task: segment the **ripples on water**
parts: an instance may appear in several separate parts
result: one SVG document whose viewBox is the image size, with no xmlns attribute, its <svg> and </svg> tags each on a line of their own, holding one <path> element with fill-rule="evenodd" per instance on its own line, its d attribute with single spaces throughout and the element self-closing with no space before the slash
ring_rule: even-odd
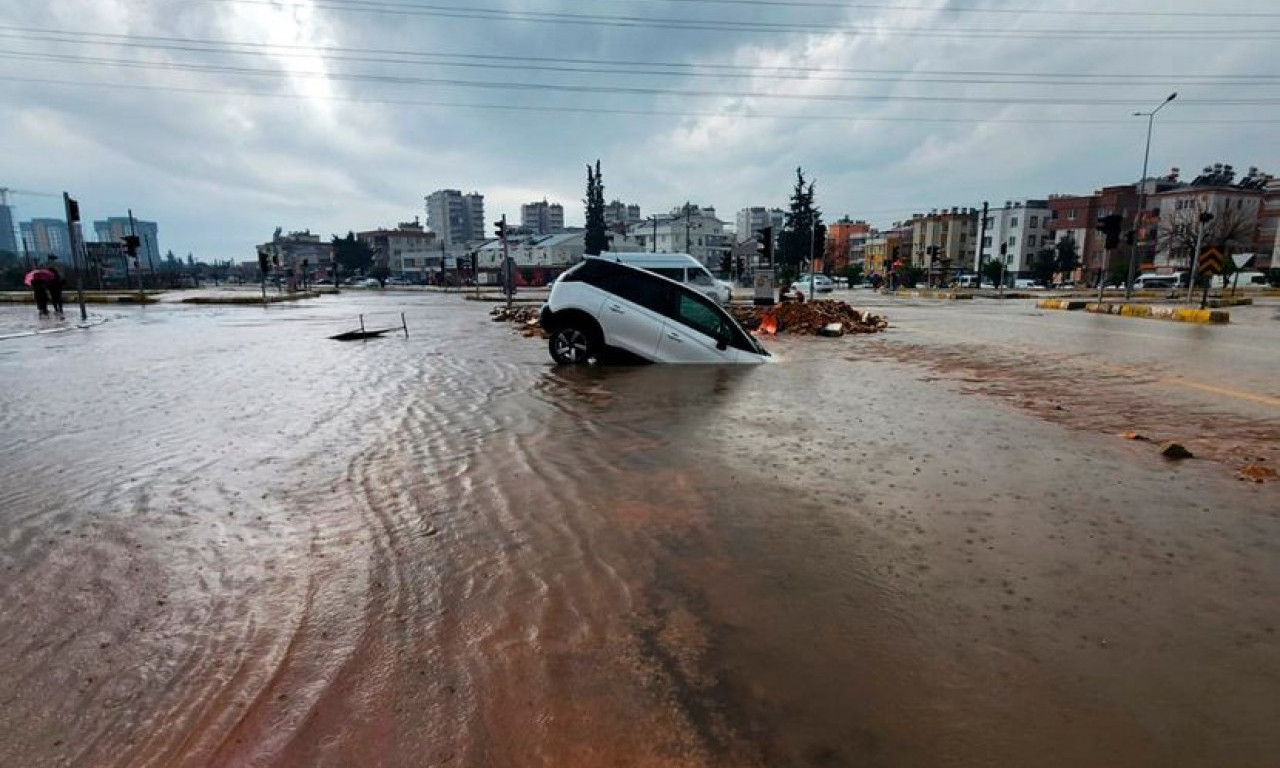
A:
<svg viewBox="0 0 1280 768">
<path fill-rule="evenodd" d="M 629 371 L 635 388 L 622 393 L 598 372 L 557 372 L 545 365 L 542 345 L 518 339 L 449 303 L 411 314 L 411 338 L 345 346 L 320 339 L 337 321 L 333 313 L 296 311 L 269 325 L 229 312 L 152 311 L 144 323 L 127 319 L 92 335 L 5 352 L 6 379 L 19 383 L 3 397 L 4 467 L 13 479 L 0 492 L 5 524 L 0 563 L 6 612 L 0 627 L 1 764 L 44 765 L 461 764 L 588 763 L 605 755 L 627 754 L 639 764 L 688 760 L 702 749 L 699 737 L 657 686 L 670 674 L 633 638 L 649 619 L 632 590 L 652 561 L 645 553 L 675 545 L 692 523 L 679 510 L 697 507 L 672 444 L 681 430 L 699 429 L 696 411 L 681 425 L 660 416 L 685 398 L 725 390 L 732 376 L 723 372 L 692 373 L 691 390 L 644 387 L 645 371 Z M 652 681 L 653 692 L 636 691 L 636 679 Z"/>
<path fill-rule="evenodd" d="M 92 331 L 0 346 L 0 575 L 0 766 L 632 766 L 1105 764 L 1166 764 L 1213 755 L 1214 731 L 1198 732 L 1200 698 L 1167 681 L 1163 670 L 1209 664 L 1206 679 L 1230 681 L 1213 706 L 1252 718 L 1273 710 L 1264 690 L 1274 644 L 1223 647 L 1221 604 L 1239 631 L 1266 636 L 1268 585 L 1277 585 L 1268 519 L 1242 502 L 1243 526 L 1203 518 L 1157 470 L 1129 471 L 1113 456 L 1089 468 L 1099 480 L 1086 489 L 1060 467 L 1092 462 L 1097 446 L 1062 448 L 1060 433 L 892 372 L 831 359 L 822 343 L 793 345 L 786 364 L 752 368 L 552 369 L 543 346 L 484 320 L 483 309 L 444 296 L 408 300 L 410 338 L 346 345 L 323 339 L 398 300 L 346 297 L 307 307 L 222 311 L 149 309 Z M 1178 578 L 1209 586 L 1201 601 L 1178 598 L 1180 644 L 1165 643 L 1159 619 L 1132 617 L 1161 600 Z M 1020 481 L 1040 504 L 1010 491 L 1004 466 L 1016 446 L 1043 462 L 1019 464 Z M 1076 514 L 1126 504 L 1163 510 L 1150 520 Z M 1170 738 L 1151 738 L 1138 712 L 1181 725 Z M 1239 751 L 1248 766 L 1275 752 L 1258 736 Z M 1133 636 L 1104 656 L 1080 635 Z M 1171 568 L 1163 551 L 1195 547 L 1202 559 Z M 922 417 L 911 404 L 938 403 Z"/>
</svg>

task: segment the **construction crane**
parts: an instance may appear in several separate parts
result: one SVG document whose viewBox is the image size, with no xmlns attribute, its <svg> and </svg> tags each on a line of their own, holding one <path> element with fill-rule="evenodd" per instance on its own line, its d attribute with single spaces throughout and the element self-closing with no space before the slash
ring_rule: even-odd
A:
<svg viewBox="0 0 1280 768">
<path fill-rule="evenodd" d="M 62 195 L 24 190 L 5 187 L 0 187 L 0 205 L 9 205 L 9 194 L 27 196 L 57 198 Z"/>
</svg>

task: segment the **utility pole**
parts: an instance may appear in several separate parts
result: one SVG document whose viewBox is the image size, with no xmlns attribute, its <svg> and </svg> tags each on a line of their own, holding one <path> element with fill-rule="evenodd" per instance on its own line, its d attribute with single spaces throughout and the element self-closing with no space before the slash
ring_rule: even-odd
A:
<svg viewBox="0 0 1280 768">
<path fill-rule="evenodd" d="M 654 213 L 653 218 L 653 236 L 651 252 L 657 253 L 656 242 L 657 244 L 658 219 L 658 214 Z"/>
<path fill-rule="evenodd" d="M 689 201 L 686 201 L 684 212 L 686 223 L 686 253 L 691 253 L 691 222 L 690 205 Z"/>
<path fill-rule="evenodd" d="M 816 237 L 817 217 L 813 216 L 811 221 L 810 256 L 809 264 L 810 280 L 810 285 L 809 300 L 812 301 L 816 298 L 815 288 L 816 276 L 814 268 L 814 264 L 816 247 Z"/>
<path fill-rule="evenodd" d="M 987 229 L 987 225 L 989 214 L 989 205 L 988 201 L 984 201 L 982 208 L 982 214 L 975 272 L 975 287 L 981 289 L 982 273 L 982 265 L 985 254 L 985 244 Z"/>
<path fill-rule="evenodd" d="M 73 265 L 76 270 L 76 284 L 78 301 L 82 322 L 88 321 L 83 286 L 83 272 L 80 249 L 78 245 L 77 230 L 80 219 L 80 215 L 78 202 L 69 197 L 68 193 L 64 192 L 63 196 L 68 230 L 68 243 L 72 252 Z"/>
<path fill-rule="evenodd" d="M 1187 300 L 1188 307 L 1192 305 L 1194 301 L 1193 294 L 1199 266 L 1199 260 L 1203 239 L 1204 230 L 1207 224 L 1214 219 L 1214 214 L 1207 211 L 1199 212 L 1196 243 L 1193 256 L 1191 272 L 1188 277 Z"/>
<path fill-rule="evenodd" d="M 1134 116 L 1148 116 L 1148 128 L 1144 153 L 1143 169 L 1139 189 L 1139 201 L 1138 210 L 1134 224 L 1134 239 L 1132 244 L 1127 274 L 1125 297 L 1127 302 L 1131 297 L 1136 275 L 1136 269 L 1139 238 L 1137 234 L 1143 230 L 1143 222 L 1146 212 L 1146 189 L 1150 149 L 1154 118 L 1161 109 L 1176 98 L 1178 94 L 1174 92 L 1162 103 L 1155 109 L 1148 113 L 1134 112 Z"/>
<path fill-rule="evenodd" d="M 128 248 L 126 261 L 132 261 L 134 270 L 137 274 L 138 282 L 138 292 L 140 303 L 145 304 L 145 294 L 142 273 L 139 263 L 136 258 L 137 240 L 135 221 L 131 209 L 128 209 L 128 216 L 132 246 Z"/>
</svg>

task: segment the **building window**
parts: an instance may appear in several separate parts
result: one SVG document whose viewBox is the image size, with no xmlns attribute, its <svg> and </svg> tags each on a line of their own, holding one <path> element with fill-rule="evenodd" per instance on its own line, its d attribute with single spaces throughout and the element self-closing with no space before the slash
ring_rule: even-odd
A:
<svg viewBox="0 0 1280 768">
<path fill-rule="evenodd" d="M 1016 247 L 1017 240 L 1016 236 L 1010 236 L 1008 241 L 1008 245 L 1011 250 Z"/>
<path fill-rule="evenodd" d="M 986 236 L 983 240 L 983 246 L 988 248 L 992 245 L 992 240 L 991 236 Z"/>
<path fill-rule="evenodd" d="M 1076 220 L 1077 216 L 1077 211 L 1074 209 L 1068 211 L 1068 221 L 1072 221 Z"/>
<path fill-rule="evenodd" d="M 1033 229 L 1038 228 L 1039 224 L 1039 216 L 1032 216 L 1030 220 L 1030 227 Z"/>
<path fill-rule="evenodd" d="M 1019 218 L 1015 216 L 1011 218 L 1011 222 L 1010 224 L 1011 228 L 1017 228 L 1019 224 Z"/>
</svg>

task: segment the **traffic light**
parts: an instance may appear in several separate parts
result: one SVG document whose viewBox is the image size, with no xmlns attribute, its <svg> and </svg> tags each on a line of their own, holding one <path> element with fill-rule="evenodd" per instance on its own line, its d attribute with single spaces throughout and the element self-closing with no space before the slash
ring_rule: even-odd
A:
<svg viewBox="0 0 1280 768">
<path fill-rule="evenodd" d="M 268 254 L 263 250 L 259 249 L 258 252 L 258 259 L 260 272 L 263 277 L 270 271 L 270 266 Z"/>
<path fill-rule="evenodd" d="M 496 238 L 500 240 L 505 238 L 506 230 L 505 223 L 505 219 L 494 223 Z"/>
<path fill-rule="evenodd" d="M 732 268 L 732 256 L 728 251 L 722 254 L 720 262 L 720 271 L 724 274 L 731 274 Z"/>
<path fill-rule="evenodd" d="M 139 237 L 135 235 L 126 235 L 121 239 L 129 256 L 134 257 L 136 256 L 141 242 Z"/>
<path fill-rule="evenodd" d="M 1006 257 L 1008 252 L 1008 241 L 1002 241 L 1000 245 L 999 252 L 1002 258 Z"/>
<path fill-rule="evenodd" d="M 1105 248 L 1109 250 L 1117 248 L 1119 244 L 1123 220 L 1122 216 L 1118 214 L 1112 214 L 1098 218 L 1097 223 L 1096 230 L 1104 235 L 1105 239 Z"/>
<path fill-rule="evenodd" d="M 758 231 L 762 253 L 765 263 L 772 267 L 774 263 L 774 247 L 773 226 L 768 226 Z"/>
</svg>

